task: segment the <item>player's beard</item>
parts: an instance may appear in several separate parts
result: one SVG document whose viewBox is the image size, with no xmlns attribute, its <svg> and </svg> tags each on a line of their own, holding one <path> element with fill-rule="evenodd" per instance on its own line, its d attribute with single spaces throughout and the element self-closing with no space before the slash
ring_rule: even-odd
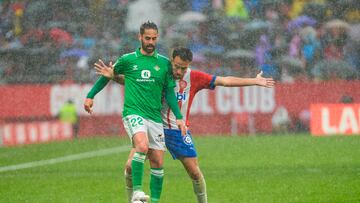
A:
<svg viewBox="0 0 360 203">
<path fill-rule="evenodd" d="M 176 73 L 173 75 L 174 79 L 178 80 L 176 79 L 181 79 L 182 78 L 180 74 L 176 74 Z"/>
<path fill-rule="evenodd" d="M 154 52 L 155 48 L 155 46 L 151 44 L 145 45 L 145 44 L 142 40 L 141 44 L 142 42 L 142 48 L 146 53 L 150 54 Z"/>
</svg>

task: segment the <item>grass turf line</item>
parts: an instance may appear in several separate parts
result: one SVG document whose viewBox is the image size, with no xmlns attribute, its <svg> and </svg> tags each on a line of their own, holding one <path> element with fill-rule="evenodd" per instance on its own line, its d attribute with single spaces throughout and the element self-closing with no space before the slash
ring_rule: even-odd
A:
<svg viewBox="0 0 360 203">
<path fill-rule="evenodd" d="M 356 136 L 312 137 L 308 135 L 294 135 L 290 136 L 210 137 L 195 137 L 195 144 L 198 150 L 200 166 L 206 178 L 209 198 L 209 203 L 238 202 L 356 202 L 360 201 L 360 137 Z M 127 157 L 128 153 L 120 153 L 98 157 L 15 171 L 0 173 L 0 202 L 126 202 L 123 175 L 123 167 Z M 70 142 L 60 142 L 11 148 L 0 148 L 0 166 L 4 166 L 74 154 L 89 151 L 115 147 L 130 144 L 127 138 L 101 138 L 97 137 L 77 140 Z M 165 178 L 162 197 L 162 203 L 183 202 L 195 202 L 191 183 L 180 162 L 172 160 L 168 152 L 165 158 Z M 148 164 L 146 164 L 144 188 L 148 193 L 149 178 Z"/>
</svg>

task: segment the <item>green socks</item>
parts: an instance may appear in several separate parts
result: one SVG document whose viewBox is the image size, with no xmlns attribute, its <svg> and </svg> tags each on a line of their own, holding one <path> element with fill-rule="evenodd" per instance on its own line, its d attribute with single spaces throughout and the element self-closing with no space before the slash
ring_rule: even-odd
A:
<svg viewBox="0 0 360 203">
<path fill-rule="evenodd" d="M 136 152 L 133 157 L 131 165 L 132 169 L 131 174 L 127 174 L 125 171 L 126 187 L 128 193 L 129 199 L 130 200 L 131 199 L 132 191 L 139 190 L 143 191 L 142 190 L 142 182 L 144 171 L 144 164 L 146 156 L 144 153 Z M 150 185 L 151 199 L 151 203 L 158 203 L 160 199 L 162 188 L 164 174 L 164 170 L 161 168 L 151 168 L 150 175 Z"/>
<path fill-rule="evenodd" d="M 132 176 L 133 190 L 141 190 L 142 192 L 142 182 L 144 170 L 144 164 L 146 156 L 144 153 L 139 152 L 135 152 L 134 156 L 133 157 L 131 165 L 132 167 L 132 172 L 131 174 Z"/>
<path fill-rule="evenodd" d="M 151 199 L 151 203 L 158 203 L 161 195 L 163 181 L 164 171 L 162 168 L 151 168 L 150 176 L 150 183 Z"/>
</svg>

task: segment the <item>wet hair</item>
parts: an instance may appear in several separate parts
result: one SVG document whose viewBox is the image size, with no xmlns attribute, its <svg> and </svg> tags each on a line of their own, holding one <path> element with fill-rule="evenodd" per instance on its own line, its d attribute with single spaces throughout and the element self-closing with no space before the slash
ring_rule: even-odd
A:
<svg viewBox="0 0 360 203">
<path fill-rule="evenodd" d="M 150 21 L 147 21 L 143 23 L 140 27 L 140 34 L 143 35 L 146 29 L 153 29 L 157 31 L 158 31 L 158 27 L 157 26 L 154 22 Z"/>
<path fill-rule="evenodd" d="M 183 47 L 178 47 L 174 48 L 174 49 L 172 53 L 172 57 L 173 59 L 177 56 L 181 57 L 179 58 L 185 61 L 189 61 L 191 62 L 193 58 L 193 55 L 190 49 Z"/>
</svg>

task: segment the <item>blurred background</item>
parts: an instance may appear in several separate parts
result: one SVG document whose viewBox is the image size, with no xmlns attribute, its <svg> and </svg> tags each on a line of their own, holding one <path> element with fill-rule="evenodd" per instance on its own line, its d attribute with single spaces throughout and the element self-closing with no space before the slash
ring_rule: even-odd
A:
<svg viewBox="0 0 360 203">
<path fill-rule="evenodd" d="M 193 134 L 245 134 L 287 132 L 309 132 L 311 121 L 311 105 L 318 103 L 355 103 L 359 101 L 360 51 L 360 2 L 355 0 L 312 0 L 179 0 L 175 1 L 165 0 L 52 0 L 48 1 L 34 0 L 0 0 L 0 93 L 1 97 L 0 120 L 4 127 L 4 137 L 23 132 L 23 142 L 29 139 L 27 133 L 41 132 L 41 122 L 59 118 L 60 108 L 68 101 L 76 106 L 77 121 L 79 137 L 98 134 L 124 134 L 121 122 L 122 98 L 118 94 L 123 89 L 113 83 L 95 99 L 95 115 L 90 117 L 83 111 L 82 106 L 86 93 L 98 77 L 93 71 L 93 64 L 100 58 L 106 61 L 114 61 L 124 53 L 131 52 L 140 46 L 136 36 L 141 23 L 147 20 L 152 20 L 158 24 L 160 31 L 159 52 L 167 56 L 172 47 L 180 45 L 188 47 L 194 52 L 194 61 L 191 68 L 222 76 L 232 75 L 242 77 L 254 77 L 261 69 L 266 77 L 272 77 L 278 81 L 275 89 L 264 89 L 256 87 L 242 88 L 217 88 L 215 92 L 205 91 L 199 94 L 193 106 Z M 204 128 L 201 124 L 205 120 L 219 124 Z M 334 133 L 346 133 L 353 125 L 343 131 L 334 131 Z M 18 127 L 31 123 L 36 127 Z M 52 133 L 54 128 L 49 128 L 46 132 Z M 355 117 L 357 123 L 360 118 Z"/>
</svg>

